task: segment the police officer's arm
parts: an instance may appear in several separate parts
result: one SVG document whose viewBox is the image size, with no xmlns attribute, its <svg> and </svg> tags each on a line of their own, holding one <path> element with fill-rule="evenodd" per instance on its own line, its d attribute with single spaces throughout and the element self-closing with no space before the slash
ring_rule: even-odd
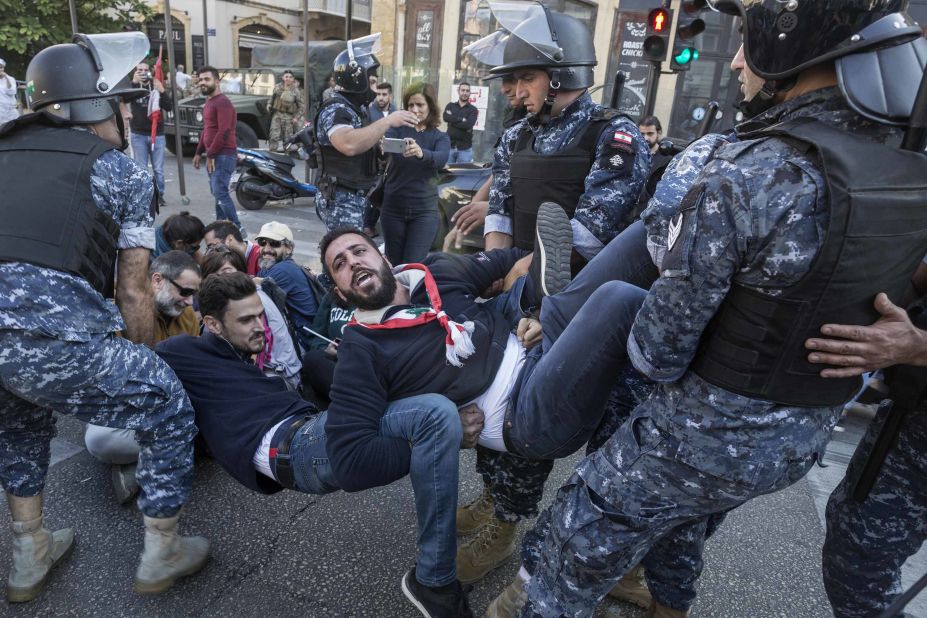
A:
<svg viewBox="0 0 927 618">
<path fill-rule="evenodd" d="M 485 246 L 487 250 L 511 247 L 513 243 L 512 230 L 513 232 L 510 204 L 512 198 L 510 176 L 511 153 L 520 131 L 527 125 L 522 121 L 517 123 L 505 131 L 494 154 L 492 172 L 492 183 L 489 190 L 489 206 L 484 225 Z"/>
<path fill-rule="evenodd" d="M 463 234 L 469 234 L 475 227 L 483 225 L 488 214 L 488 200 L 490 187 L 493 179 L 492 174 L 473 196 L 470 203 L 459 210 L 452 215 L 451 220 L 455 225 L 456 229 Z"/>
<path fill-rule="evenodd" d="M 913 325 L 906 310 L 893 304 L 883 292 L 875 298 L 874 306 L 882 317 L 870 326 L 860 326 L 829 324 L 822 326 L 821 331 L 827 338 L 813 338 L 806 341 L 806 348 L 816 351 L 809 354 L 808 360 L 813 363 L 832 365 L 837 367 L 821 370 L 822 377 L 850 377 L 898 364 L 927 366 L 927 333 Z"/>
<path fill-rule="evenodd" d="M 403 126 L 414 127 L 418 124 L 416 115 L 406 110 L 401 110 L 380 119 L 365 127 L 355 128 L 346 125 L 342 126 L 329 135 L 332 146 L 346 156 L 354 156 L 362 154 L 374 147 L 390 128 Z"/>
<path fill-rule="evenodd" d="M 631 211 L 636 207 L 639 195 L 648 177 L 651 161 L 649 147 L 634 124 L 626 119 L 620 118 L 607 126 L 600 136 L 597 145 L 595 162 L 585 180 L 585 191 L 578 201 L 572 224 L 575 250 L 589 261 L 626 225 Z"/>
<path fill-rule="evenodd" d="M 150 251 L 145 248 L 120 249 L 118 256 L 117 279 L 115 299 L 126 325 L 125 337 L 131 341 L 150 346 L 154 346 L 154 304 L 148 275 Z"/>
<path fill-rule="evenodd" d="M 662 275 L 653 285 L 636 318 L 628 342 L 628 354 L 635 368 L 650 379 L 660 382 L 672 382 L 682 377 L 695 354 L 703 331 L 727 294 L 734 274 L 741 265 L 742 243 L 734 214 L 750 213 L 750 189 L 737 167 L 725 161 L 715 161 L 707 166 L 684 200 L 681 223 L 683 227 L 664 258 Z"/>
</svg>

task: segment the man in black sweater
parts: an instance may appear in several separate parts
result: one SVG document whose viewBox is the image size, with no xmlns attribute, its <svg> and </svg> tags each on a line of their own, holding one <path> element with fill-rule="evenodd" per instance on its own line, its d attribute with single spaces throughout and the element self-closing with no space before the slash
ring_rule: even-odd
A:
<svg viewBox="0 0 927 618">
<path fill-rule="evenodd" d="M 458 85 L 458 100 L 447 104 L 443 113 L 443 119 L 448 125 L 447 133 L 451 142 L 451 149 L 448 163 L 467 163 L 472 162 L 472 150 L 473 130 L 478 118 L 478 109 L 469 102 L 471 89 L 469 83 L 463 82 Z"/>
<path fill-rule="evenodd" d="M 343 486 L 331 468 L 326 437 L 327 412 L 321 413 L 291 390 L 281 378 L 265 376 L 251 358 L 264 347 L 263 308 L 252 279 L 243 273 L 207 276 L 197 295 L 207 332 L 201 337 L 177 336 L 158 344 L 157 353 L 169 364 L 183 384 L 194 408 L 198 428 L 214 457 L 231 476 L 250 489 L 269 495 L 285 488 L 315 494 L 325 494 L 343 487 L 352 492 L 411 476 L 420 526 L 418 565 L 403 576 L 402 587 L 407 597 L 427 616 L 471 616 L 464 593 L 454 571 L 458 454 L 463 432 L 457 406 L 441 395 L 426 394 L 388 402 L 377 412 L 380 419 L 371 450 L 397 451 L 396 457 L 385 461 L 396 478 L 375 477 L 370 479 L 347 477 L 349 482 Z"/>
<path fill-rule="evenodd" d="M 159 206 L 164 206 L 165 183 L 164 178 L 164 155 L 166 143 L 164 134 L 163 113 L 157 121 L 154 144 L 151 139 L 152 127 L 152 120 L 149 116 L 150 99 L 154 96 L 158 97 L 157 108 L 164 112 L 173 110 L 173 97 L 170 90 L 165 88 L 161 81 L 152 76 L 149 65 L 145 62 L 140 62 L 137 66 L 132 78 L 132 84 L 148 90 L 150 95 L 129 101 L 131 142 L 133 159 L 147 169 L 150 160 L 158 193 Z"/>
</svg>

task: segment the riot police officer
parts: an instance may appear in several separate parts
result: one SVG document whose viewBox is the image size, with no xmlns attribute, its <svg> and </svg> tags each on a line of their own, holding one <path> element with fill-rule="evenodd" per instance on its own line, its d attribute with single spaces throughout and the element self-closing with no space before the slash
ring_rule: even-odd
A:
<svg viewBox="0 0 927 618">
<path fill-rule="evenodd" d="M 0 210 L 0 396 L 0 475 L 13 521 L 13 559 L 6 594 L 10 602 L 32 601 L 39 593 L 50 571 L 73 548 L 74 533 L 69 529 L 50 532 L 43 527 L 42 496 L 54 427 L 53 410 L 97 425 L 134 430 L 142 447 L 137 474 L 142 491 L 138 502 L 146 527 L 144 551 L 134 581 L 139 593 L 156 593 L 167 589 L 178 577 L 195 572 L 207 561 L 209 545 L 205 538 L 177 536 L 177 516 L 188 496 L 192 475 L 193 409 L 174 373 L 146 345 L 154 338 L 148 272 L 149 251 L 154 247 L 152 203 L 155 188 L 149 173 L 120 151 L 126 147 L 118 101 L 148 94 L 146 90 L 133 89 L 125 76 L 149 51 L 148 39 L 141 33 L 75 35 L 74 43 L 51 46 L 37 53 L 28 66 L 26 80 L 32 113 L 5 125 L 0 136 L 0 181 L 6 189 Z M 105 300 L 115 292 L 116 306 Z"/>
<path fill-rule="evenodd" d="M 416 116 L 407 110 L 400 110 L 370 124 L 366 109 L 375 96 L 370 84 L 370 78 L 375 76 L 379 63 L 375 55 L 380 35 L 375 34 L 348 42 L 347 49 L 341 52 L 334 61 L 335 92 L 319 109 L 314 123 L 320 170 L 319 191 L 315 197 L 317 208 L 329 230 L 347 226 L 359 229 L 364 225 L 364 214 L 370 207 L 368 195 L 378 182 L 377 145 L 389 128 L 403 126 L 414 127 L 418 123 Z"/>
<path fill-rule="evenodd" d="M 553 201 L 562 206 L 572 220 L 574 272 L 633 221 L 634 209 L 650 168 L 650 151 L 635 122 L 592 101 L 587 89 L 592 85 L 596 56 L 591 34 L 581 22 L 571 16 L 551 11 L 539 3 L 526 3 L 522 11 L 512 10 L 512 4 L 489 4 L 502 29 L 469 47 L 467 52 L 482 64 L 496 64 L 489 72 L 495 77 L 507 76 L 514 80 L 517 98 L 523 102 L 528 115 L 505 131 L 494 154 L 492 184 L 489 191 L 489 207 L 484 226 L 487 249 L 514 246 L 532 250 L 538 208 L 543 201 Z M 539 502 L 553 462 L 479 449 L 477 455 L 477 469 L 488 484 L 481 497 L 459 510 L 460 533 L 479 530 L 479 535 L 458 548 L 458 577 L 465 583 L 476 581 L 514 554 L 517 521 L 537 515 Z"/>
<path fill-rule="evenodd" d="M 525 615 L 556 616 L 586 615 L 629 566 L 657 540 L 677 528 L 790 485 L 802 477 L 821 454 L 845 402 L 860 388 L 858 379 L 823 379 L 802 352 L 803 341 L 827 322 L 870 323 L 873 297 L 884 287 L 897 299 L 903 292 L 927 241 L 927 216 L 919 206 L 927 196 L 927 163 L 921 154 L 903 151 L 897 119 L 879 115 L 852 95 L 859 72 L 843 71 L 839 85 L 834 61 L 870 48 L 904 45 L 920 37 L 920 28 L 900 10 L 903 1 L 844 0 L 826 4 L 796 0 L 715 0 L 712 6 L 742 18 L 744 43 L 732 66 L 741 70 L 741 89 L 760 115 L 738 129 L 738 143 L 720 148 L 684 199 L 681 212 L 670 222 L 661 278 L 654 284 L 637 316 L 627 345 L 634 367 L 661 384 L 601 448 L 581 462 L 537 525 L 546 532 L 537 571 L 526 587 Z M 520 581 L 506 592 L 515 599 Z"/>
</svg>

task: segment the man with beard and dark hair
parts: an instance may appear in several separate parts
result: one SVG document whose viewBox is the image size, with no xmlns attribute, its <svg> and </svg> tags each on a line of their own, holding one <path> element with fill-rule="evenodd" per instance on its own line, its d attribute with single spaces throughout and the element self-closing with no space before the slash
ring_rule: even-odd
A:
<svg viewBox="0 0 927 618">
<path fill-rule="evenodd" d="M 259 269 L 258 276 L 271 278 L 286 294 L 286 304 L 288 315 L 298 334 L 302 348 L 306 351 L 312 342 L 313 336 L 305 331 L 302 327 L 311 327 L 318 307 L 318 301 L 309 282 L 307 274 L 292 258 L 294 247 L 293 233 L 288 226 L 272 220 L 262 227 L 255 240 L 260 249 Z"/>
<path fill-rule="evenodd" d="M 174 250 L 165 253 L 152 261 L 149 271 L 154 298 L 155 329 L 154 340 L 155 344 L 178 334 L 198 335 L 200 330 L 198 318 L 192 307 L 194 297 L 200 285 L 200 270 L 194 259 L 184 251 Z M 88 423 L 85 435 L 85 444 L 88 452 L 100 461 L 111 464 L 111 481 L 118 502 L 123 505 L 136 495 L 139 489 L 135 476 L 140 448 L 134 430 L 112 428 Z"/>
<path fill-rule="evenodd" d="M 334 65 L 335 92 L 320 107 L 314 122 L 315 132 L 319 147 L 320 182 L 316 200 L 317 208 L 329 231 L 343 226 L 363 227 L 364 215 L 370 208 L 368 194 L 378 180 L 377 145 L 389 129 L 405 126 L 413 128 L 419 123 L 415 114 L 406 110 L 397 111 L 371 123 L 368 117 L 368 107 L 377 97 L 371 85 L 379 64 L 375 54 L 379 45 L 379 33 L 347 42 L 348 47 L 335 58 Z"/>
<path fill-rule="evenodd" d="M 206 154 L 206 169 L 208 174 L 210 190 L 215 200 L 215 220 L 231 220 L 242 230 L 242 236 L 246 236 L 237 215 L 236 209 L 229 192 L 229 183 L 237 162 L 237 146 L 236 135 L 237 113 L 234 106 L 225 94 L 221 93 L 219 72 L 214 68 L 207 66 L 199 70 L 199 84 L 201 93 L 207 97 L 203 110 L 203 130 L 193 160 L 194 169 L 199 169 L 202 155 Z"/>
<path fill-rule="evenodd" d="M 321 495 L 341 488 L 333 473 L 327 440 L 327 412 L 320 413 L 277 378 L 264 375 L 251 359 L 264 347 L 263 307 L 253 282 L 244 272 L 208 276 L 197 295 L 207 332 L 200 338 L 176 337 L 161 343 L 156 350 L 179 377 L 192 402 L 200 432 L 218 463 L 238 481 L 251 489 L 268 495 L 286 489 Z M 403 578 L 403 588 L 415 587 L 419 581 L 434 588 L 425 593 L 417 588 L 412 602 L 428 616 L 471 616 L 464 593 L 453 572 L 453 546 L 449 563 L 438 559 L 453 538 L 453 516 L 457 492 L 458 451 L 462 442 L 463 432 L 457 406 L 439 395 L 426 394 L 388 402 L 381 410 L 383 422 L 370 440 L 371 450 L 401 451 L 402 476 L 410 476 L 420 523 L 418 565 Z M 343 488 L 354 492 L 366 488 L 355 484 Z"/>
</svg>

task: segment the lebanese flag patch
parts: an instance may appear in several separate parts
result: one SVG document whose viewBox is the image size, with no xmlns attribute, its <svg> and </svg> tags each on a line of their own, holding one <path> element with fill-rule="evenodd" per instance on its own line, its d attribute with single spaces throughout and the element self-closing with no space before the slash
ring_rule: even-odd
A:
<svg viewBox="0 0 927 618">
<path fill-rule="evenodd" d="M 633 142 L 633 137 L 629 134 L 625 132 L 619 131 L 615 131 L 613 137 L 613 141 L 619 143 L 623 143 L 630 146 Z"/>
</svg>

